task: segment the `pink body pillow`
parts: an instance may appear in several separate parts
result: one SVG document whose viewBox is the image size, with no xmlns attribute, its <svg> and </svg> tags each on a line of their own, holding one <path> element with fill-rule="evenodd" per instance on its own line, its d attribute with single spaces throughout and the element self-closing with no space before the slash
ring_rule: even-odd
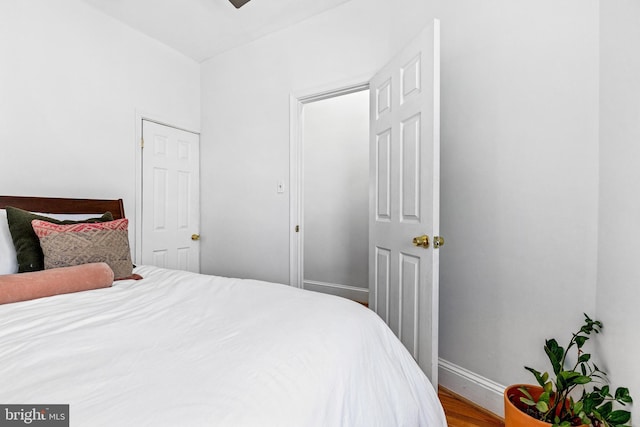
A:
<svg viewBox="0 0 640 427">
<path fill-rule="evenodd" d="M 105 263 L 101 262 L 52 269 L 34 272 L 6 275 L 0 275 L 0 304 L 12 303 L 61 294 L 108 287 L 112 285 L 114 278 L 113 270 Z"/>
</svg>

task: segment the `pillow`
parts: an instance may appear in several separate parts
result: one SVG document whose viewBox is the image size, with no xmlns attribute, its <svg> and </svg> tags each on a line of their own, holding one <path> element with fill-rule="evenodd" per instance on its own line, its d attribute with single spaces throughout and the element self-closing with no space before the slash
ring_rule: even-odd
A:
<svg viewBox="0 0 640 427">
<path fill-rule="evenodd" d="M 36 214 L 20 209 L 7 206 L 6 210 L 9 229 L 11 234 L 17 257 L 18 273 L 43 270 L 44 268 L 44 257 L 38 239 L 33 230 L 31 224 L 32 220 L 37 219 L 59 224 L 73 224 L 81 222 L 99 222 L 112 221 L 113 217 L 111 213 L 107 212 L 98 218 L 92 218 L 80 221 L 63 221 Z"/>
<path fill-rule="evenodd" d="M 38 237 L 44 256 L 44 268 L 48 269 L 97 262 L 106 262 L 113 270 L 115 278 L 118 279 L 132 275 L 133 266 L 131 258 L 128 236 L 128 219 L 123 219 L 99 223 L 82 223 L 67 225 L 62 225 L 36 219 L 32 221 L 33 230 Z"/>
<path fill-rule="evenodd" d="M 13 274 L 18 271 L 17 258 L 10 231 L 8 226 L 6 210 L 4 209 L 0 209 L 0 275 Z"/>
<path fill-rule="evenodd" d="M 93 263 L 83 265 L 33 272 L 0 276 L 0 304 L 12 303 L 61 294 L 108 287 L 112 285 L 114 277 L 114 273 L 106 263 Z"/>
</svg>

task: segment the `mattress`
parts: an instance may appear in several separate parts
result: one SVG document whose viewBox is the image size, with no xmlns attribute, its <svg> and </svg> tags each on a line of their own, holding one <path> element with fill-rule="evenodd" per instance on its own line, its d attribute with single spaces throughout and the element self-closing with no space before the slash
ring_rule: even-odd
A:
<svg viewBox="0 0 640 427">
<path fill-rule="evenodd" d="M 272 283 L 219 277 L 141 266 L 134 270 L 145 279 L 118 281 L 112 287 L 15 303 L 0 306 L 0 404 L 70 404 L 70 426 L 446 426 L 445 416 L 432 385 L 400 342 L 374 312 L 352 301 Z"/>
</svg>

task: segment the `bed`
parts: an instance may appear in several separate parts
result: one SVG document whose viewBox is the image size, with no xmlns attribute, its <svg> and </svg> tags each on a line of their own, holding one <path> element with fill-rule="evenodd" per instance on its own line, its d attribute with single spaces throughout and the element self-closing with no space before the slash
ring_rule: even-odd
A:
<svg viewBox="0 0 640 427">
<path fill-rule="evenodd" d="M 118 280 L 108 287 L 0 305 L 0 404 L 69 404 L 70 426 L 446 426 L 444 413 L 432 385 L 392 332 L 374 312 L 352 301 L 279 284 L 174 271 L 150 266 L 137 266 L 134 270 L 143 280 Z M 15 197 L 0 196 L 0 210 L 9 205 L 34 212 L 77 215 L 111 213 L 115 219 L 125 218 L 122 201 Z"/>
</svg>

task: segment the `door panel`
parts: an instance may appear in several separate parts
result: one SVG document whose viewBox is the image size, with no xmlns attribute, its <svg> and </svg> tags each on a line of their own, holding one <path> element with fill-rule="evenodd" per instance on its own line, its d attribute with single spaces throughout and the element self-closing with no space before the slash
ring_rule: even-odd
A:
<svg viewBox="0 0 640 427">
<path fill-rule="evenodd" d="M 400 285 L 399 318 L 400 326 L 399 335 L 401 339 L 414 358 L 418 359 L 418 338 L 417 333 L 419 329 L 418 320 L 417 304 L 419 300 L 420 284 L 420 258 L 406 253 L 401 253 L 399 266 L 400 270 Z"/>
<path fill-rule="evenodd" d="M 431 244 L 428 248 L 414 246 L 412 242 L 414 237 L 426 234 L 431 242 L 439 232 L 439 22 L 435 22 L 386 65 L 370 82 L 370 142 L 371 146 L 370 171 L 370 305 L 398 336 L 433 383 L 437 384 L 438 257 Z"/>
<path fill-rule="evenodd" d="M 391 216 L 390 201 L 390 193 L 391 179 L 390 175 L 391 149 L 391 136 L 389 130 L 385 130 L 382 134 L 377 136 L 376 153 L 376 209 L 378 221 L 390 220 Z"/>
<path fill-rule="evenodd" d="M 401 221 L 406 222 L 420 222 L 420 204 L 421 200 L 420 173 L 421 169 L 420 146 L 421 141 L 420 134 L 420 115 L 416 115 L 401 123 L 401 162 L 400 166 L 401 172 L 401 178 L 400 182 L 401 188 Z"/>
<path fill-rule="evenodd" d="M 199 136 L 193 133 L 148 121 L 143 119 L 143 139 L 145 143 L 142 156 L 143 161 L 142 204 L 142 264 L 149 264 L 161 267 L 199 272 L 200 266 L 199 240 L 192 240 L 192 235 L 199 233 Z"/>
<path fill-rule="evenodd" d="M 376 306 L 376 312 L 384 319 L 388 319 L 389 303 L 388 296 L 391 279 L 390 275 L 391 255 L 391 251 L 387 249 L 375 246 L 375 273 L 373 287 L 374 292 L 369 294 L 375 298 L 374 303 L 369 305 Z M 397 333 L 397 329 L 393 332 Z"/>
</svg>

